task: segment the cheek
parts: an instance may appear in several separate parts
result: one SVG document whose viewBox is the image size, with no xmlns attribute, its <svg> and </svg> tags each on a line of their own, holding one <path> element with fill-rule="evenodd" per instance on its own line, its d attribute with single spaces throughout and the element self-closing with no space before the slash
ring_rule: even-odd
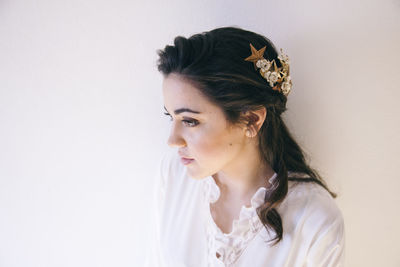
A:
<svg viewBox="0 0 400 267">
<path fill-rule="evenodd" d="M 231 133 L 226 131 L 218 131 L 214 130 L 212 131 L 203 131 L 199 133 L 192 137 L 190 145 L 192 146 L 193 157 L 196 157 L 199 163 L 202 163 L 206 165 L 219 165 L 220 163 L 229 159 L 239 150 L 240 146 L 238 142 L 238 137 Z"/>
</svg>

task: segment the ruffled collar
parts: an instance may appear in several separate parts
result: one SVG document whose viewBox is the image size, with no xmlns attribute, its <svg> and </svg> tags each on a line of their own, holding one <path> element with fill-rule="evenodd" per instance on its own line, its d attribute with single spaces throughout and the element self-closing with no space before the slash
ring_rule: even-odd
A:
<svg viewBox="0 0 400 267">
<path fill-rule="evenodd" d="M 210 256 L 215 259 L 217 252 L 220 256 L 219 260 L 228 266 L 234 263 L 240 256 L 247 245 L 256 235 L 263 226 L 256 212 L 256 208 L 263 204 L 266 192 L 271 189 L 261 186 L 257 190 L 251 199 L 251 203 L 250 207 L 242 206 L 238 219 L 233 220 L 231 232 L 227 234 L 222 232 L 218 226 L 215 223 L 210 210 L 210 204 L 216 202 L 220 196 L 220 190 L 213 177 L 209 176 L 204 179 L 204 188 L 205 204 L 207 219 L 207 230 Z M 275 174 L 268 180 L 271 185 L 278 173 L 273 173 Z"/>
<path fill-rule="evenodd" d="M 205 180 L 206 192 L 206 196 L 209 203 L 214 203 L 219 199 L 220 195 L 220 190 L 213 177 L 212 176 L 208 176 Z M 251 200 L 251 208 L 256 208 L 262 204 L 264 203 L 265 194 L 267 191 L 266 187 L 262 186 L 258 188 L 258 189 L 252 197 Z M 269 178 L 269 183 L 272 184 L 274 180 L 277 176 L 277 173 L 274 173 L 272 177 Z M 244 206 L 243 206 L 245 208 L 249 208 Z"/>
</svg>

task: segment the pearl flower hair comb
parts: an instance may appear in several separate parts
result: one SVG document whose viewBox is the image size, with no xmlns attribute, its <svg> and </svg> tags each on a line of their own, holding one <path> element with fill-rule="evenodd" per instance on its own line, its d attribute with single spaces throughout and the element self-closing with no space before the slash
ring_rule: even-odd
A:
<svg viewBox="0 0 400 267">
<path fill-rule="evenodd" d="M 247 61 L 253 62 L 255 70 L 260 69 L 260 73 L 262 77 L 268 81 L 273 90 L 281 92 L 286 96 L 290 93 L 292 87 L 292 83 L 291 78 L 289 75 L 289 57 L 280 50 L 282 52 L 277 56 L 280 61 L 282 67 L 278 68 L 274 58 L 271 62 L 263 57 L 266 47 L 266 46 L 257 51 L 250 42 L 250 46 L 252 54 L 244 60 Z"/>
</svg>

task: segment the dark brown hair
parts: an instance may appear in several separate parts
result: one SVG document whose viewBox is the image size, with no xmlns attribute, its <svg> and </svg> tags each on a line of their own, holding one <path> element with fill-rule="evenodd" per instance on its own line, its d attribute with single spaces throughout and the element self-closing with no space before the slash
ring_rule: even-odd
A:
<svg viewBox="0 0 400 267">
<path fill-rule="evenodd" d="M 174 39 L 174 45 L 168 45 L 162 50 L 158 50 L 158 69 L 165 77 L 172 73 L 177 74 L 197 87 L 207 99 L 221 107 L 228 122 L 232 124 L 240 123 L 243 119 L 242 112 L 263 107 L 267 108 L 267 116 L 258 134 L 260 151 L 264 161 L 270 165 L 277 174 L 273 184 L 274 190 L 269 190 L 265 197 L 265 203 L 257 209 L 257 213 L 267 230 L 272 228 L 277 235 L 270 241 L 276 241 L 273 245 L 277 244 L 282 238 L 283 232 L 281 217 L 275 208 L 284 200 L 288 190 L 288 180 L 317 183 L 323 187 L 335 198 L 336 194 L 330 191 L 316 170 L 312 168 L 306 163 L 305 154 L 296 142 L 280 116 L 286 109 L 287 98 L 281 93 L 272 89 L 267 82 L 254 68 L 253 63 L 243 60 L 250 55 L 250 43 L 257 49 L 267 46 L 263 57 L 269 60 L 275 60 L 280 68 L 276 49 L 270 40 L 261 35 L 235 27 L 224 27 L 193 35 L 189 38 L 179 36 Z M 297 177 L 288 177 L 288 171 L 304 174 L 309 178 Z"/>
</svg>

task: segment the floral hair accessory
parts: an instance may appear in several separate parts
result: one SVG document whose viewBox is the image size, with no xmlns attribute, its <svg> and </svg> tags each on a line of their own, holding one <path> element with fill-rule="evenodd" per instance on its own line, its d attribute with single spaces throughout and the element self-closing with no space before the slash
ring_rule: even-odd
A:
<svg viewBox="0 0 400 267">
<path fill-rule="evenodd" d="M 292 83 L 291 78 L 289 75 L 289 57 L 280 50 L 282 52 L 277 56 L 280 61 L 282 67 L 278 68 L 274 58 L 271 62 L 263 57 L 266 47 L 266 46 L 257 51 L 251 43 L 250 44 L 252 54 L 244 60 L 252 62 L 256 71 L 259 67 L 261 76 L 267 80 L 274 91 L 275 90 L 281 92 L 286 96 L 289 94 L 292 87 Z"/>
</svg>

